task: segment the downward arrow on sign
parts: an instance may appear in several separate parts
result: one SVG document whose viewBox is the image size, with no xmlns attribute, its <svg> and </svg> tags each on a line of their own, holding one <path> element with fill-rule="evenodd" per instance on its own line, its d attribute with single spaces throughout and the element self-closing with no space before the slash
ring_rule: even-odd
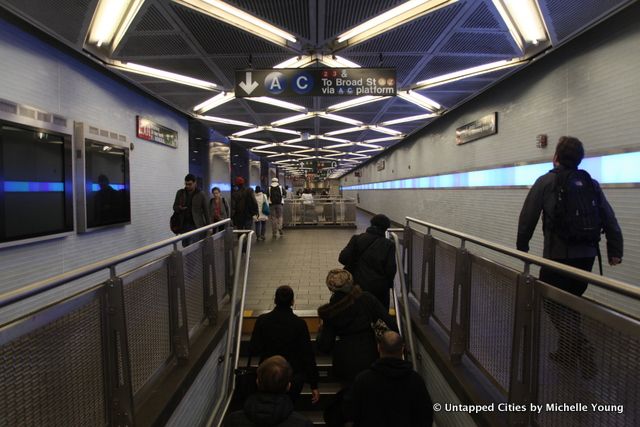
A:
<svg viewBox="0 0 640 427">
<path fill-rule="evenodd" d="M 259 85 L 258 82 L 252 81 L 252 76 L 251 72 L 246 72 L 245 82 L 240 82 L 239 85 L 247 94 L 251 94 Z"/>
</svg>

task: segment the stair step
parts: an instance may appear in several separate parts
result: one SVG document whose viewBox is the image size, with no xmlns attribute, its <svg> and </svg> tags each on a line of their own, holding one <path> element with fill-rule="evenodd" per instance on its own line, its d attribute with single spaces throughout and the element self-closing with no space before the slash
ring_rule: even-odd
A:
<svg viewBox="0 0 640 427">
<path fill-rule="evenodd" d="M 319 425 L 317 426 L 322 426 L 326 425 L 323 418 L 323 412 L 321 411 L 296 411 L 299 413 L 304 416 L 312 422 L 314 426 Z"/>
<path fill-rule="evenodd" d="M 315 405 L 311 401 L 311 391 L 308 384 L 305 385 L 299 397 L 295 403 L 295 407 L 296 411 L 317 411 L 322 412 L 333 399 L 335 395 L 342 387 L 340 383 L 332 383 L 319 383 L 320 399 Z"/>
</svg>

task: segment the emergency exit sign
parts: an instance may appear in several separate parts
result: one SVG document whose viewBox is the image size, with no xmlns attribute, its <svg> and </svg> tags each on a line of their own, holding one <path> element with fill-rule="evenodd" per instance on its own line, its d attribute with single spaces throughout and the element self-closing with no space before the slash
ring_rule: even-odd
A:
<svg viewBox="0 0 640 427">
<path fill-rule="evenodd" d="M 235 71 L 235 97 L 255 97 L 259 96 L 280 97 L 313 96 L 396 96 L 396 70 L 391 68 L 317 68 L 315 69 L 248 69 Z"/>
</svg>

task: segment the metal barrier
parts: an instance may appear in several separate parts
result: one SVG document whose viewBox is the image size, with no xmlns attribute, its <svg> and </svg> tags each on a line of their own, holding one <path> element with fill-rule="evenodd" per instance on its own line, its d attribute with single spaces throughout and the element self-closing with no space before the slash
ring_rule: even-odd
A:
<svg viewBox="0 0 640 427">
<path fill-rule="evenodd" d="M 336 226 L 355 226 L 356 216 L 356 203 L 355 199 L 345 198 L 319 197 L 314 199 L 312 203 L 307 202 L 302 199 L 284 199 L 283 225 L 287 227 L 305 226 L 314 225 L 321 226 L 325 225 Z"/>
<path fill-rule="evenodd" d="M 436 359 L 449 370 L 449 378 L 454 379 L 471 400 L 473 395 L 480 400 L 465 403 L 494 404 L 494 414 L 480 414 L 488 424 L 507 425 L 637 425 L 640 415 L 637 403 L 640 396 L 640 323 L 637 319 L 599 303 L 567 293 L 540 281 L 529 274 L 531 265 L 545 266 L 567 276 L 585 280 L 594 285 L 640 300 L 640 290 L 635 286 L 580 270 L 449 229 L 407 217 L 404 233 L 405 273 L 409 283 L 401 287 L 409 291 L 414 315 L 414 329 Z M 469 242 L 524 262 L 520 271 L 474 254 L 466 247 Z M 435 237 L 434 232 L 461 239 L 457 247 Z M 559 353 L 555 348 L 560 342 L 565 350 Z"/>
<path fill-rule="evenodd" d="M 0 325 L 0 416 L 0 425 L 134 425 L 136 410 L 150 395 L 153 388 L 182 360 L 188 360 L 192 344 L 206 326 L 216 324 L 219 311 L 230 291 L 234 302 L 240 276 L 243 243 L 252 232 L 234 232 L 241 234 L 234 274 L 229 267 L 232 263 L 233 235 L 230 226 L 180 250 L 177 245 L 182 239 L 203 235 L 231 222 L 224 221 L 54 277 L 0 296 L 0 307 L 5 307 L 55 288 L 61 289 L 56 300 Z M 117 274 L 116 267 L 124 262 L 173 244 L 173 252 L 128 272 Z M 105 269 L 111 272 L 108 280 L 69 295 L 64 294 L 63 285 Z M 251 244 L 247 239 L 244 275 L 245 285 Z M 232 349 L 227 346 L 225 360 L 232 356 Z M 225 362 L 226 371 L 230 362 Z"/>
</svg>

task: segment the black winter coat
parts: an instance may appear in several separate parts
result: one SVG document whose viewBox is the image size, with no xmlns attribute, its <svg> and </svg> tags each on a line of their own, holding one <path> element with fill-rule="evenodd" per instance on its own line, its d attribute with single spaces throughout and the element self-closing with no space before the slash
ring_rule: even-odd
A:
<svg viewBox="0 0 640 427">
<path fill-rule="evenodd" d="M 343 381 L 348 382 L 353 381 L 358 373 L 369 367 L 378 358 L 377 343 L 371 324 L 378 319 L 384 320 L 390 328 L 397 331 L 395 319 L 389 315 L 382 305 L 372 294 L 365 292 L 358 286 L 354 286 L 353 290 L 349 293 L 335 292 L 332 296 L 329 303 L 322 306 L 318 309 L 318 313 L 323 322 L 322 329 L 317 338 L 317 346 L 319 351 L 332 354 L 334 374 Z"/>
<path fill-rule="evenodd" d="M 339 256 L 339 261 L 354 276 L 354 282 L 364 290 L 373 294 L 378 298 L 385 308 L 389 309 L 389 289 L 393 287 L 394 278 L 397 270 L 395 258 L 395 244 L 384 236 L 384 232 L 378 228 L 373 226 L 368 228 L 366 232 L 352 237 L 347 245 L 341 252 Z"/>
<path fill-rule="evenodd" d="M 277 307 L 270 312 L 259 316 L 251 336 L 250 347 L 251 355 L 260 355 L 260 362 L 273 355 L 282 355 L 291 365 L 294 373 L 304 373 L 307 381 L 313 390 L 317 388 L 318 374 L 314 353 L 312 347 L 308 328 L 304 320 L 294 314 L 290 307 Z"/>
<path fill-rule="evenodd" d="M 241 228 L 251 223 L 253 216 L 258 214 L 258 206 L 252 189 L 248 188 L 241 188 L 231 194 L 231 217 L 234 227 L 242 229 Z"/>
<path fill-rule="evenodd" d="M 263 427 L 312 427 L 313 423 L 302 415 L 293 411 L 293 405 L 288 395 L 284 394 L 279 394 L 263 393 L 259 392 L 249 397 L 245 403 L 243 410 L 232 413 L 226 417 L 224 425 L 227 427 L 252 427 L 256 426 Z"/>
<path fill-rule="evenodd" d="M 358 375 L 350 391 L 345 397 L 345 407 L 347 418 L 355 420 L 355 426 L 378 427 L 423 427 L 432 426 L 433 416 L 432 402 L 422 377 L 412 369 L 412 365 L 408 362 L 397 358 L 380 358 L 371 367 Z"/>
</svg>

